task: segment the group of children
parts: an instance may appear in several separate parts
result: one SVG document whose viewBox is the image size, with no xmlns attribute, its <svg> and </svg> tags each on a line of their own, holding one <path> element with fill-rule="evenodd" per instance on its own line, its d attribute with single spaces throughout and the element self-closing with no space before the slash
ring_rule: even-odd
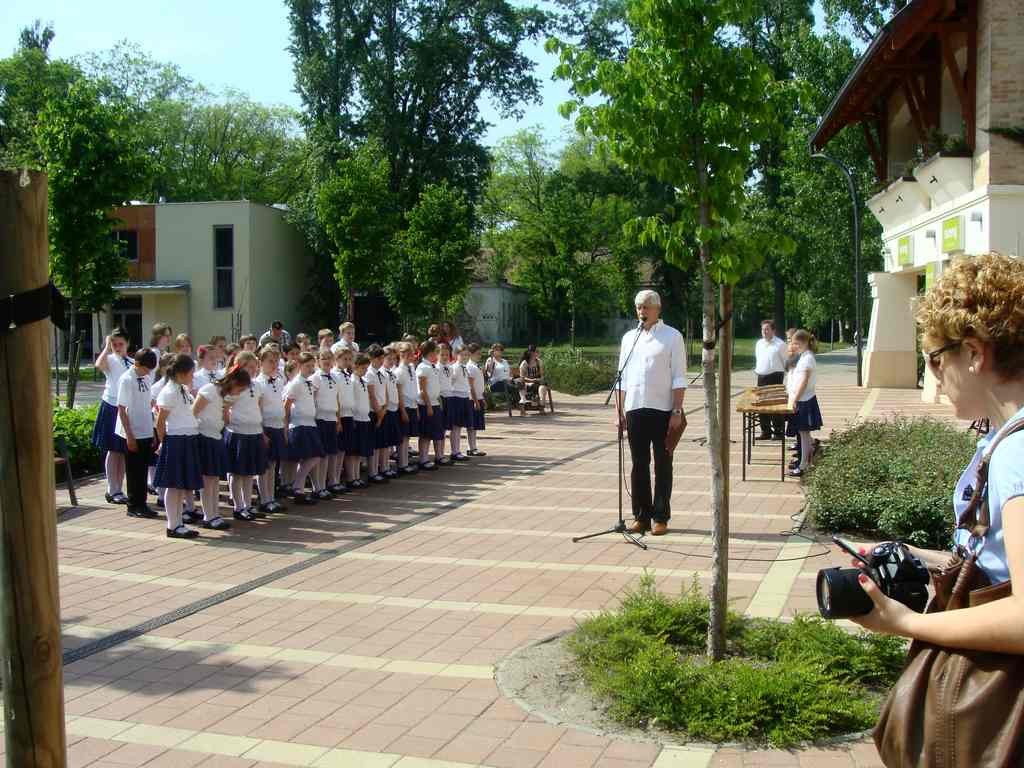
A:
<svg viewBox="0 0 1024 768">
<path fill-rule="evenodd" d="M 477 446 L 477 434 L 485 429 L 485 373 L 479 365 L 480 346 L 463 344 L 454 355 L 448 343 L 402 341 L 384 347 L 373 343 L 362 353 L 351 338 L 336 344 L 330 330 L 320 331 L 318 348 L 266 343 L 258 350 L 256 336 L 241 337 L 239 345 L 228 345 L 221 336 L 198 348 L 193 359 L 191 341 L 184 333 L 172 340 L 168 326 L 155 325 L 151 345 L 128 357 L 128 335 L 116 328 L 94 362 L 107 378 L 93 432 L 93 444 L 106 453 L 107 502 L 126 504 L 129 517 L 154 518 L 159 514 L 147 504 L 147 493 L 157 495 L 157 505 L 165 508 L 168 538 L 195 538 L 199 532 L 189 524 L 220 531 L 232 527 L 219 513 L 219 482 L 227 479 L 235 520 L 249 521 L 286 509 L 277 499 L 288 497 L 301 506 L 376 484 L 485 455 Z M 462 451 L 462 431 L 466 431 L 469 449 Z M 255 481 L 258 503 L 251 501 Z M 197 493 L 203 509 L 194 508 Z"/>
</svg>

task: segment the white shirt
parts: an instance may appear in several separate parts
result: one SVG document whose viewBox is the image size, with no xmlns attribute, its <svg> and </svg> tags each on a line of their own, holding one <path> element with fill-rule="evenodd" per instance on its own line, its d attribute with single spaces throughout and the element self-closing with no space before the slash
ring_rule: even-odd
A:
<svg viewBox="0 0 1024 768">
<path fill-rule="evenodd" d="M 313 384 L 305 379 L 301 374 L 297 374 L 287 385 L 284 390 L 284 398 L 293 400 L 290 415 L 290 426 L 306 426 L 311 427 L 315 426 L 315 390 Z"/>
<path fill-rule="evenodd" d="M 354 377 L 352 373 L 339 369 L 334 369 L 339 385 L 339 393 L 340 415 L 343 418 L 353 418 L 354 393 Z"/>
<path fill-rule="evenodd" d="M 452 396 L 470 398 L 470 389 L 468 364 L 456 363 L 451 367 L 451 380 Z"/>
<path fill-rule="evenodd" d="M 135 370 L 131 370 L 120 377 L 117 396 L 117 407 L 125 407 L 134 438 L 139 439 L 150 439 L 153 435 L 153 419 L 151 407 L 151 394 L 149 384 L 149 376 L 138 376 Z M 119 412 L 115 425 L 115 434 L 123 438 L 128 438 Z"/>
<path fill-rule="evenodd" d="M 621 345 L 619 364 L 621 370 L 625 364 L 619 389 L 624 392 L 624 408 L 626 412 L 645 408 L 669 412 L 673 407 L 673 390 L 687 388 L 683 338 L 679 331 L 659 321 L 649 330 L 631 330 L 624 335 Z M 630 354 L 635 341 L 635 347 Z"/>
<path fill-rule="evenodd" d="M 248 387 L 236 396 L 231 403 L 227 428 L 231 432 L 248 435 L 262 434 L 263 418 L 262 409 L 263 391 L 261 385 L 256 381 L 252 381 Z"/>
<path fill-rule="evenodd" d="M 133 366 L 133 362 L 129 357 L 121 357 L 111 352 L 106 359 L 107 367 L 104 372 L 105 378 L 105 383 L 102 395 L 102 400 L 113 406 L 117 406 L 118 394 L 118 387 L 121 377 Z"/>
<path fill-rule="evenodd" d="M 385 375 L 388 396 L 387 409 L 390 412 L 395 412 L 400 408 L 399 397 L 399 384 L 398 375 L 400 372 L 398 368 L 391 369 L 385 368 L 383 371 Z"/>
<path fill-rule="evenodd" d="M 492 384 L 510 380 L 510 367 L 509 362 L 505 359 L 498 360 L 492 357 L 488 360 L 490 371 L 490 381 Z"/>
<path fill-rule="evenodd" d="M 314 397 L 316 416 L 316 420 L 327 421 L 337 421 L 340 405 L 339 397 L 340 393 L 339 383 L 332 373 L 325 373 L 319 369 L 311 377 L 315 390 Z"/>
<path fill-rule="evenodd" d="M 803 378 L 804 372 L 806 372 L 807 382 L 803 395 L 799 398 L 799 402 L 805 402 L 815 397 L 816 372 L 816 361 L 813 354 L 808 350 L 800 355 L 795 366 L 789 375 L 786 383 L 787 393 L 792 396 L 797 390 L 799 380 Z"/>
<path fill-rule="evenodd" d="M 408 409 L 415 409 L 418 404 L 419 386 L 415 367 L 411 363 L 399 365 L 395 370 L 397 374 L 401 377 L 402 391 L 402 398 L 404 407 Z"/>
<path fill-rule="evenodd" d="M 199 435 L 214 439 L 221 439 L 224 426 L 223 413 L 224 400 L 218 387 L 212 383 L 208 383 L 199 388 L 197 395 L 202 397 L 207 403 L 197 416 Z"/>
<path fill-rule="evenodd" d="M 157 399 L 157 404 L 159 408 L 168 410 L 168 414 L 165 423 L 165 434 L 174 436 L 198 434 L 198 423 L 192 412 L 194 398 L 187 388 L 175 382 L 168 382 L 161 391 Z"/>
<path fill-rule="evenodd" d="M 376 368 L 372 365 L 368 367 L 365 377 L 366 382 L 372 389 L 378 407 L 387 407 L 387 391 L 386 376 L 381 368 Z"/>
<path fill-rule="evenodd" d="M 452 351 L 453 355 L 457 355 L 457 354 L 465 345 L 465 344 L 461 336 L 457 336 L 452 338 L 449 344 Z"/>
<path fill-rule="evenodd" d="M 193 390 L 197 392 L 202 389 L 205 385 L 214 383 L 220 378 L 217 371 L 210 371 L 202 367 L 196 369 L 193 378 Z"/>
<path fill-rule="evenodd" d="M 760 338 L 755 345 L 755 374 L 761 376 L 784 372 L 787 354 L 786 343 L 776 335 L 769 341 Z"/>
<path fill-rule="evenodd" d="M 439 391 L 439 396 L 447 398 L 453 396 L 453 384 L 452 379 L 453 373 L 452 369 L 453 363 L 439 363 L 436 364 L 436 370 L 438 375 Z"/>
<path fill-rule="evenodd" d="M 418 366 L 416 370 L 417 378 L 417 392 L 419 392 L 419 380 L 425 379 L 426 383 L 427 395 L 429 402 L 424 401 L 422 395 L 418 394 L 417 402 L 421 405 L 427 405 L 436 406 L 440 404 L 441 382 L 441 374 L 438 369 L 439 365 L 432 364 L 426 361 L 422 361 Z"/>
<path fill-rule="evenodd" d="M 365 377 L 361 377 L 353 373 L 352 378 L 353 399 L 352 412 L 353 420 L 361 422 L 369 422 L 370 404 L 368 382 L 369 372 Z"/>
<path fill-rule="evenodd" d="M 262 423 L 265 428 L 281 429 L 284 425 L 284 407 L 283 394 L 286 383 L 282 374 L 268 376 L 262 372 L 255 378 L 263 390 L 262 415 Z"/>
<path fill-rule="evenodd" d="M 471 389 L 471 397 L 475 400 L 484 400 L 484 378 L 483 373 L 477 363 L 471 361 L 467 366 L 469 374 Z"/>
<path fill-rule="evenodd" d="M 156 412 L 156 403 L 160 393 L 169 382 L 167 378 L 162 376 L 159 380 L 151 383 L 150 395 L 153 406 L 153 411 Z"/>
</svg>

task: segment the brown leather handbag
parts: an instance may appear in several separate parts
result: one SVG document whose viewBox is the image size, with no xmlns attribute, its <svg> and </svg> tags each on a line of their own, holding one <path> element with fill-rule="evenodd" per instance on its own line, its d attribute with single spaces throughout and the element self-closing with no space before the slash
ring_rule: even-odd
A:
<svg viewBox="0 0 1024 768">
<path fill-rule="evenodd" d="M 909 648 L 907 664 L 883 706 L 873 737 L 884 764 L 890 768 L 1019 768 L 1024 765 L 1024 655 L 950 649 L 915 640 Z M 1011 596 L 1010 581 L 992 586 L 977 564 L 978 547 L 971 552 L 959 547 L 946 567 L 932 570 L 933 597 L 925 613 L 955 610 L 983 604 Z M 971 501 L 958 522 L 958 528 L 972 532 L 972 542 L 983 542 L 991 524 L 987 500 L 988 464 L 995 447 L 1005 436 L 1024 429 L 1024 422 L 1019 422 L 997 436 L 979 463 L 977 482 Z"/>
</svg>

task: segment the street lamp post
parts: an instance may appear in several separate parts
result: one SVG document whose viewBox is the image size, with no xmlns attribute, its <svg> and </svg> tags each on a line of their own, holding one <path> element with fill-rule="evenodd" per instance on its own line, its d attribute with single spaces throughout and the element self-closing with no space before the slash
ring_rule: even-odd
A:
<svg viewBox="0 0 1024 768">
<path fill-rule="evenodd" d="M 860 238 L 860 214 L 854 179 L 848 168 L 834 158 L 826 154 L 820 152 L 811 154 L 812 158 L 825 160 L 836 166 L 843 174 L 846 180 L 852 205 L 852 231 L 853 235 L 856 309 L 855 317 L 856 329 L 857 381 L 858 388 L 863 386 L 862 375 L 862 346 L 863 342 L 862 315 L 862 282 L 860 260 L 861 253 Z"/>
</svg>

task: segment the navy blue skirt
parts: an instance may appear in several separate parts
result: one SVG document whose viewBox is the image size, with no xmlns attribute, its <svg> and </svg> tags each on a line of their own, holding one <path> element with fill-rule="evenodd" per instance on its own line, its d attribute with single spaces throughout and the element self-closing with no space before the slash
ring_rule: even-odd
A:
<svg viewBox="0 0 1024 768">
<path fill-rule="evenodd" d="M 288 458 L 293 461 L 300 461 L 311 458 L 324 456 L 324 450 L 319 429 L 314 426 L 293 426 L 289 428 L 288 439 Z"/>
<path fill-rule="evenodd" d="M 350 431 L 351 435 L 351 447 L 348 448 L 347 453 L 350 456 L 357 456 L 369 459 L 376 447 L 375 444 L 374 429 L 371 422 L 358 421 L 354 421 Z"/>
<path fill-rule="evenodd" d="M 393 411 L 387 411 L 384 423 L 384 430 L 385 434 L 383 447 L 397 447 L 401 442 L 404 435 L 404 426 L 401 420 L 400 411 L 397 410 Z"/>
<path fill-rule="evenodd" d="M 440 409 L 442 412 L 442 423 L 446 431 L 451 425 L 450 421 L 451 419 L 451 408 L 450 406 L 451 396 L 439 396 L 440 405 Z"/>
<path fill-rule="evenodd" d="M 823 425 L 822 417 L 816 395 L 809 400 L 797 402 L 797 413 L 787 418 L 787 436 L 794 437 L 801 431 L 818 431 Z"/>
<path fill-rule="evenodd" d="M 316 422 L 325 456 L 336 455 L 339 451 L 339 435 L 337 429 L 337 422 L 317 419 Z"/>
<path fill-rule="evenodd" d="M 276 464 L 277 462 L 287 460 L 287 442 L 284 428 L 264 427 L 264 433 L 267 437 L 269 441 L 269 446 L 267 450 L 267 459 L 269 463 Z"/>
<path fill-rule="evenodd" d="M 449 409 L 446 424 L 449 428 L 467 427 L 472 425 L 472 403 L 468 397 L 455 396 L 449 399 L 448 403 Z"/>
<path fill-rule="evenodd" d="M 432 416 L 427 416 L 427 406 L 419 405 L 419 436 L 426 439 L 433 440 L 440 440 L 444 438 L 445 433 L 444 414 L 440 407 L 434 407 Z"/>
<path fill-rule="evenodd" d="M 417 438 L 419 435 L 419 412 L 418 408 L 404 408 L 408 418 L 408 423 L 400 423 L 402 431 L 402 437 Z"/>
<path fill-rule="evenodd" d="M 267 454 L 263 434 L 241 434 L 228 430 L 225 434 L 224 442 L 226 447 L 227 457 L 227 473 L 243 476 L 252 476 L 259 475 L 266 471 L 267 465 Z"/>
<path fill-rule="evenodd" d="M 475 431 L 485 431 L 485 405 L 481 402 L 477 409 L 473 410 L 472 427 Z"/>
<path fill-rule="evenodd" d="M 200 490 L 203 486 L 199 454 L 199 435 L 167 435 L 160 448 L 155 477 L 155 486 L 159 488 L 170 488 L 186 490 Z"/>
<path fill-rule="evenodd" d="M 348 454 L 357 455 L 357 451 L 354 421 L 353 417 L 341 417 L 342 427 L 342 432 L 338 435 L 339 445 L 339 451 Z"/>
<path fill-rule="evenodd" d="M 206 477 L 218 477 L 225 480 L 227 472 L 227 450 L 224 440 L 210 437 L 200 434 L 198 440 L 198 446 L 200 469 L 202 475 Z"/>
<path fill-rule="evenodd" d="M 94 446 L 102 451 L 118 452 L 123 453 L 127 452 L 127 446 L 124 439 L 114 433 L 118 416 L 118 411 L 117 407 L 101 400 L 92 432 L 91 441 Z"/>
</svg>

